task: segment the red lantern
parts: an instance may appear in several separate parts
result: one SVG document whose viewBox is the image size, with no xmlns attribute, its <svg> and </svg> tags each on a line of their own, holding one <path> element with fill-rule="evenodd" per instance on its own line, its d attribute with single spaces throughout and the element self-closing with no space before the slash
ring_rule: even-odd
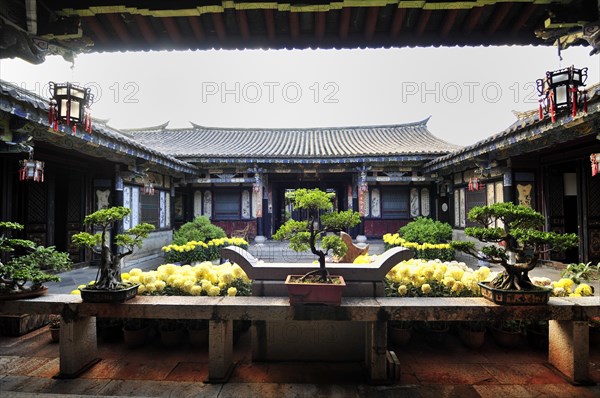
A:
<svg viewBox="0 0 600 398">
<path fill-rule="evenodd" d="M 31 154 L 29 159 L 25 159 L 20 161 L 19 177 L 20 181 L 32 180 L 35 182 L 44 182 L 44 162 L 34 160 Z"/>
<path fill-rule="evenodd" d="M 78 123 L 86 132 L 91 133 L 91 114 L 89 108 L 93 102 L 94 96 L 91 92 L 91 88 L 86 88 L 70 83 L 59 83 L 49 82 L 49 88 L 51 97 L 49 109 L 49 123 L 57 132 L 58 128 L 58 121 L 64 122 L 68 126 L 72 127 L 73 134 L 75 135 Z"/>
</svg>

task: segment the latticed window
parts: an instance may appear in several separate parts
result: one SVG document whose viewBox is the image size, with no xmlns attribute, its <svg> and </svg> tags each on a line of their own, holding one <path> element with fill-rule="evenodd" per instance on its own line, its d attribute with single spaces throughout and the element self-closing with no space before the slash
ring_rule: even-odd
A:
<svg viewBox="0 0 600 398">
<path fill-rule="evenodd" d="M 237 191 L 227 191 L 215 191 L 214 196 L 214 215 L 215 219 L 219 220 L 230 219 L 240 219 L 240 193 Z"/>
<path fill-rule="evenodd" d="M 382 217 L 387 218 L 409 218 L 409 193 L 407 189 L 399 188 L 390 188 L 392 187 L 382 189 Z"/>
</svg>

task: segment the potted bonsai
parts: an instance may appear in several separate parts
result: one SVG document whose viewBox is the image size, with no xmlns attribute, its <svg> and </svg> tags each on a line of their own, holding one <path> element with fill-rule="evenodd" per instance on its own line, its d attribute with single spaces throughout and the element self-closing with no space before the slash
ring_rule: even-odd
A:
<svg viewBox="0 0 600 398">
<path fill-rule="evenodd" d="M 329 232 L 338 232 L 355 226 L 360 223 L 360 214 L 351 210 L 334 212 L 332 201 L 335 197 L 335 193 L 329 193 L 316 189 L 306 189 L 302 188 L 286 193 L 286 199 L 292 202 L 295 209 L 306 212 L 306 220 L 298 221 L 291 219 L 282 225 L 272 238 L 279 240 L 290 239 L 290 248 L 298 252 L 308 250 L 318 257 L 319 268 L 304 275 L 289 275 L 286 280 L 291 304 L 306 302 L 339 305 L 341 300 L 341 290 L 345 285 L 343 277 L 330 275 L 326 267 L 326 257 L 329 252 L 336 256 L 341 257 L 346 253 L 347 247 L 339 236 L 334 234 L 321 236 Z M 320 240 L 320 248 L 316 246 Z"/>
<path fill-rule="evenodd" d="M 122 282 L 121 273 L 123 258 L 131 254 L 136 247 L 141 247 L 143 241 L 155 227 L 151 224 L 141 223 L 123 233 L 114 236 L 114 240 L 117 250 L 111 250 L 109 239 L 109 232 L 115 223 L 119 222 L 132 211 L 126 207 L 118 206 L 99 210 L 85 217 L 84 223 L 100 232 L 93 234 L 83 232 L 73 235 L 72 240 L 75 245 L 88 247 L 95 253 L 100 255 L 100 262 L 99 269 L 95 282 L 81 289 L 82 301 L 97 302 L 121 302 L 134 297 L 137 293 L 138 286 Z"/>
<path fill-rule="evenodd" d="M 53 315 L 50 315 L 48 327 L 50 331 L 51 337 L 52 342 L 59 342 L 60 340 L 60 332 L 61 320 L 61 316 L 56 314 L 51 314 Z"/>
<path fill-rule="evenodd" d="M 0 221 L 0 254 L 7 253 L 9 257 L 5 264 L 0 260 L 0 299 L 14 299 L 39 296 L 46 292 L 47 288 L 43 286 L 43 282 L 60 281 L 60 277 L 44 272 L 43 269 L 59 271 L 70 269 L 71 262 L 68 253 L 59 252 L 53 247 L 46 247 L 36 244 L 30 240 L 11 238 L 9 232 L 23 230 L 23 225 L 13 222 Z"/>
<path fill-rule="evenodd" d="M 479 282 L 483 296 L 499 304 L 543 304 L 547 302 L 552 289 L 535 286 L 529 278 L 529 272 L 535 268 L 542 254 L 555 250 L 564 250 L 577 245 L 578 239 L 577 234 L 564 234 L 542 231 L 544 224 L 544 217 L 532 209 L 522 205 L 516 205 L 510 203 L 496 203 L 488 206 L 474 207 L 468 214 L 469 220 L 475 222 L 481 226 L 465 228 L 465 234 L 488 244 L 484 246 L 478 252 L 473 242 L 459 241 L 454 241 L 450 244 L 457 250 L 464 252 L 480 260 L 500 265 L 505 269 L 490 282 Z M 491 227 L 496 220 L 501 220 L 503 227 Z"/>
</svg>

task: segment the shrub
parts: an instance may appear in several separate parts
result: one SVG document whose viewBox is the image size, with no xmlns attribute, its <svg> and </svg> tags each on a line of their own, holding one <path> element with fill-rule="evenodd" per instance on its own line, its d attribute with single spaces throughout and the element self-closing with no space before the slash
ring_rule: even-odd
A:
<svg viewBox="0 0 600 398">
<path fill-rule="evenodd" d="M 208 218 L 204 216 L 199 216 L 192 221 L 184 224 L 174 233 L 173 244 L 182 245 L 192 241 L 203 242 L 207 242 L 214 239 L 225 238 L 226 235 L 223 229 L 212 224 Z"/>
<path fill-rule="evenodd" d="M 247 250 L 248 246 L 248 242 L 241 238 L 220 238 L 211 240 L 206 243 L 201 241 L 191 241 L 181 245 L 173 244 L 161 248 L 165 253 L 165 261 L 173 263 L 191 264 L 194 262 L 211 261 L 220 259 L 221 248 L 232 245 L 237 246 Z"/>
<path fill-rule="evenodd" d="M 451 261 L 455 259 L 455 250 L 447 243 L 439 243 L 435 244 L 427 243 L 421 244 L 408 241 L 402 238 L 397 234 L 385 234 L 383 238 L 385 246 L 385 250 L 399 246 L 405 247 L 413 250 L 415 254 L 414 258 L 433 260 L 438 259 L 444 261 Z"/>
<path fill-rule="evenodd" d="M 422 244 L 426 243 L 435 244 L 448 242 L 452 237 L 452 229 L 450 225 L 446 223 L 435 221 L 430 218 L 424 217 L 419 217 L 415 220 L 400 228 L 399 235 L 407 241 Z"/>
</svg>

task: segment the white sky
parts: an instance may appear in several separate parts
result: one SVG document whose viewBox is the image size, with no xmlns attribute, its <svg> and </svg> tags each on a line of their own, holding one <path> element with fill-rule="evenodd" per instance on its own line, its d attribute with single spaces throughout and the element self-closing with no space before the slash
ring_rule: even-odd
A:
<svg viewBox="0 0 600 398">
<path fill-rule="evenodd" d="M 189 122 L 212 127 L 324 127 L 393 124 L 417 121 L 432 115 L 428 125 L 433 134 L 455 144 L 468 145 L 503 130 L 515 120 L 512 110 L 523 111 L 537 107 L 536 79 L 544 77 L 545 72 L 572 65 L 589 68 L 588 86 L 600 81 L 600 56 L 589 56 L 590 47 L 577 47 L 564 50 L 560 61 L 555 47 L 479 47 L 475 48 L 420 48 L 412 49 L 265 51 L 261 50 L 129 53 L 113 53 L 80 55 L 73 66 L 59 57 L 50 57 L 41 65 L 32 65 L 20 60 L 0 60 L 0 77 L 47 97 L 47 81 L 72 81 L 91 87 L 97 98 L 91 109 L 94 117 L 110 119 L 109 124 L 118 128 L 154 126 L 170 120 L 170 128 L 189 127 Z"/>
</svg>

